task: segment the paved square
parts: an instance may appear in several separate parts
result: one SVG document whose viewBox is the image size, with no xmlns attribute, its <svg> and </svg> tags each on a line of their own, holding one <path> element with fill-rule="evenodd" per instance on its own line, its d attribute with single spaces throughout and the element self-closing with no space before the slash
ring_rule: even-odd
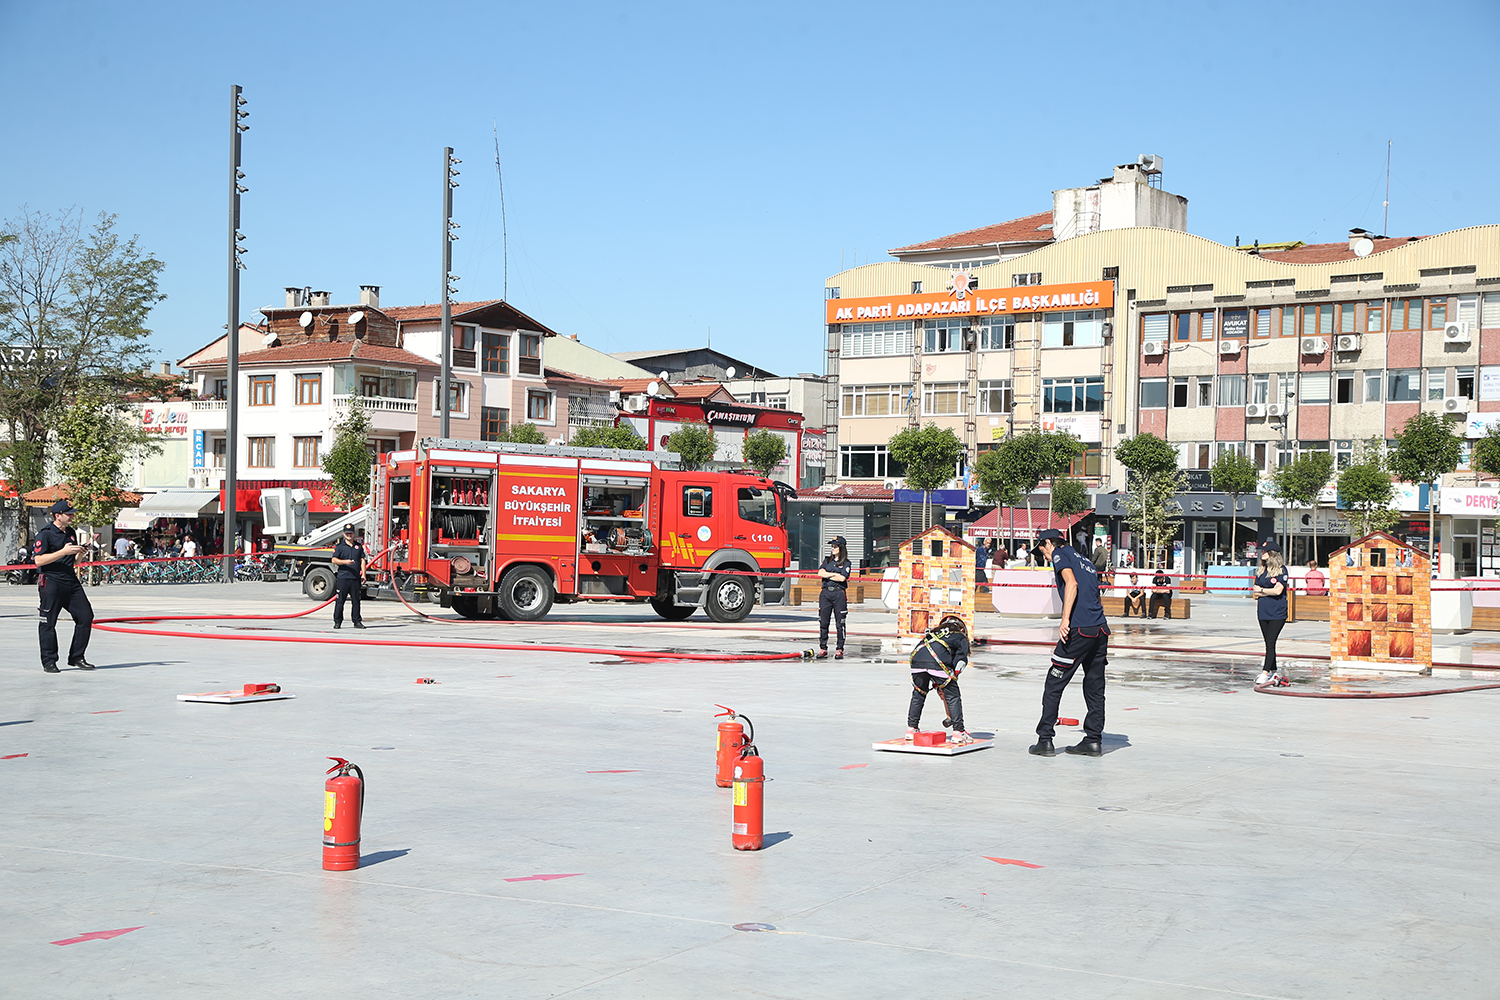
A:
<svg viewBox="0 0 1500 1000">
<path fill-rule="evenodd" d="M 613 655 L 264 641 L 281 637 L 527 643 L 756 652 L 803 650 L 816 624 L 809 609 L 760 610 L 741 628 L 666 625 L 645 608 L 560 606 L 544 625 L 426 623 L 390 602 L 366 604 L 367 632 L 331 632 L 329 609 L 305 619 L 164 623 L 164 629 L 236 637 L 239 641 L 96 633 L 89 654 L 100 670 L 46 675 L 38 667 L 33 593 L 13 586 L 0 592 L 0 759 L 0 927 L 6 996 L 76 998 L 326 997 L 713 997 L 844 998 L 1086 995 L 1129 998 L 1493 996 L 1499 918 L 1497 761 L 1489 743 L 1500 691 L 1371 702 L 1301 700 L 1253 694 L 1253 658 L 1164 655 L 1167 644 L 1258 650 L 1245 603 L 1207 598 L 1194 620 L 1117 628 L 1103 759 L 1028 756 L 1046 651 L 1002 642 L 981 651 L 961 683 L 971 730 L 995 733 L 994 749 L 953 759 L 873 752 L 869 744 L 901 734 L 909 688 L 904 663 L 879 651 L 891 615 L 855 607 L 846 662 L 632 662 Z M 729 791 L 713 785 L 715 702 L 749 714 L 766 764 L 766 849 L 752 855 L 730 849 Z M 263 614 L 302 611 L 310 605 L 286 585 L 92 587 L 96 613 Z M 331 755 L 358 762 L 369 781 L 361 869 L 335 874 L 320 870 L 322 777 Z M 276 681 L 296 699 L 234 706 L 177 702 L 177 694 Z M 1291 625 L 1287 640 L 1311 652 L 1328 626 Z M 987 619 L 1007 637 L 1045 639 L 1049 628 Z M 1064 696 L 1063 715 L 1084 714 L 1077 682 Z"/>
</svg>

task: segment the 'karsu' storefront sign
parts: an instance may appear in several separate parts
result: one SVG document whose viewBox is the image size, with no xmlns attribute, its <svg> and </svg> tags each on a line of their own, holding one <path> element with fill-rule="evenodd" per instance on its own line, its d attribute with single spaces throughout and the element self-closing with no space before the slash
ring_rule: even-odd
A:
<svg viewBox="0 0 1500 1000">
<path fill-rule="evenodd" d="M 831 324 L 884 321 L 909 318 L 1001 315 L 1113 307 L 1114 282 L 1088 282 L 1068 284 L 1029 286 L 1006 289 L 968 289 L 966 285 L 941 292 L 825 300 L 826 323 Z"/>
</svg>

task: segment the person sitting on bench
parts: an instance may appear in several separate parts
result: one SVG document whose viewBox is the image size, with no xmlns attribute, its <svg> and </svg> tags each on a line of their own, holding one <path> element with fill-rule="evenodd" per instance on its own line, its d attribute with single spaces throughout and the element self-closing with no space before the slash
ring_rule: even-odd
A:
<svg viewBox="0 0 1500 1000">
<path fill-rule="evenodd" d="M 1124 607 L 1124 616 L 1129 617 L 1134 610 L 1140 617 L 1146 617 L 1146 610 L 1143 592 L 1138 585 L 1137 575 L 1133 573 L 1129 577 L 1129 588 L 1125 596 Z"/>
<path fill-rule="evenodd" d="M 1164 568 L 1159 568 L 1152 578 L 1153 590 L 1149 603 L 1149 617 L 1155 620 L 1158 606 L 1163 608 L 1165 618 L 1171 619 L 1172 615 L 1171 610 L 1172 594 L 1171 579 L 1166 573 Z"/>
</svg>

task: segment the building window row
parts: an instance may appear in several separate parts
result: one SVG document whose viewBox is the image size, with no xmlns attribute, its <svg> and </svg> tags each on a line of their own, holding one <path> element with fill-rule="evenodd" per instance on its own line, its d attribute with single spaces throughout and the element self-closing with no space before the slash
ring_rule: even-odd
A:
<svg viewBox="0 0 1500 1000">
<path fill-rule="evenodd" d="M 1475 367 L 1429 368 L 1424 381 L 1423 368 L 1334 372 L 1304 372 L 1294 376 L 1282 373 L 1259 373 L 1247 375 L 1190 376 L 1141 380 L 1139 405 L 1144 409 L 1219 406 L 1242 406 L 1246 404 L 1286 404 L 1293 398 L 1301 404 L 1354 404 L 1358 403 L 1440 401 L 1452 395 L 1475 400 L 1477 383 Z"/>
<path fill-rule="evenodd" d="M 1053 378 L 1043 379 L 1043 413 L 1070 413 L 1103 412 L 1103 376 L 1084 376 L 1072 378 L 1057 379 Z"/>
<path fill-rule="evenodd" d="M 1213 310 L 1147 313 L 1141 316 L 1141 337 L 1145 342 L 1213 340 L 1217 334 L 1225 339 L 1316 336 L 1343 334 L 1441 330 L 1450 319 L 1484 328 L 1500 328 L 1500 293 L 1472 294 L 1449 296 L 1292 305 L 1222 310 L 1222 320 L 1216 324 Z"/>
<path fill-rule="evenodd" d="M 851 479 L 875 479 L 898 478 L 904 476 L 905 465 L 889 456 L 885 445 L 840 445 L 840 478 Z"/>
<path fill-rule="evenodd" d="M 841 415 L 846 417 L 869 416 L 892 416 L 907 412 L 911 391 L 911 385 L 886 384 L 882 385 L 845 385 L 841 387 Z"/>
<path fill-rule="evenodd" d="M 482 407 L 481 426 L 481 441 L 498 441 L 509 429 L 509 412 L 508 408 L 490 407 Z"/>
<path fill-rule="evenodd" d="M 841 332 L 841 356 L 848 357 L 880 356 L 910 354 L 913 350 L 913 323 L 908 321 L 877 323 L 843 324 Z"/>
</svg>

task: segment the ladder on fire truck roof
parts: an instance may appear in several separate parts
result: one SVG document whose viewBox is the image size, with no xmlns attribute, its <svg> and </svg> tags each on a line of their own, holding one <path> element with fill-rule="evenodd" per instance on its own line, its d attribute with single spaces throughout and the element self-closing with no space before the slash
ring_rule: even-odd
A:
<svg viewBox="0 0 1500 1000">
<path fill-rule="evenodd" d="M 553 457 L 564 457 L 627 461 L 650 461 L 665 469 L 677 469 L 681 458 L 677 453 L 664 450 L 637 450 L 498 442 L 491 442 L 444 438 L 423 438 L 416 443 L 419 454 L 434 449 L 445 449 Z"/>
</svg>

